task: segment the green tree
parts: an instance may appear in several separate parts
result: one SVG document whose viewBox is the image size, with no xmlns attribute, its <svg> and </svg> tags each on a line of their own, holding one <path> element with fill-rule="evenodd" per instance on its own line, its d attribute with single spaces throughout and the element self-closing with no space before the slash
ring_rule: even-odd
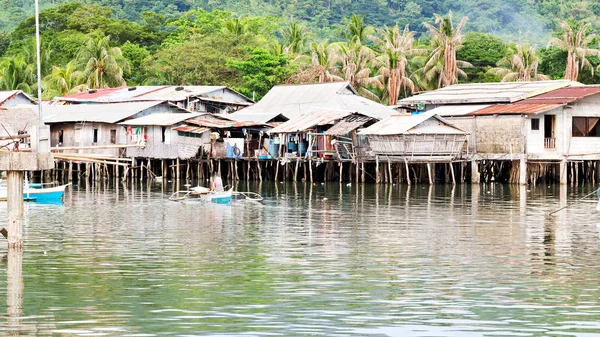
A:
<svg viewBox="0 0 600 337">
<path fill-rule="evenodd" d="M 593 41 L 597 41 L 596 34 L 591 33 L 591 25 L 588 23 L 580 24 L 578 28 L 574 31 L 570 25 L 565 20 L 559 24 L 562 30 L 561 38 L 552 38 L 547 45 L 551 46 L 555 46 L 567 52 L 567 61 L 564 78 L 573 81 L 578 81 L 580 66 L 582 70 L 587 66 L 593 76 L 594 68 L 587 58 L 589 56 L 600 56 L 600 51 L 594 48 L 590 47 Z"/>
<path fill-rule="evenodd" d="M 423 25 L 430 31 L 432 51 L 424 68 L 424 73 L 430 78 L 437 75 L 438 88 L 457 83 L 459 76 L 466 77 L 466 73 L 461 68 L 471 67 L 472 65 L 468 62 L 457 60 L 456 53 L 463 45 L 464 36 L 462 31 L 467 21 L 468 17 L 463 17 L 456 27 L 453 26 L 452 17 L 452 10 L 447 15 L 443 17 L 435 13 L 435 22 L 438 27 L 423 21 Z"/>
<path fill-rule="evenodd" d="M 293 57 L 303 52 L 308 39 L 309 34 L 305 26 L 297 23 L 291 22 L 286 27 L 282 28 L 281 33 L 283 37 L 284 43 L 284 51 L 289 55 Z"/>
<path fill-rule="evenodd" d="M 341 43 L 336 45 L 337 49 L 334 58 L 336 65 L 337 75 L 345 81 L 349 81 L 360 94 L 368 98 L 379 101 L 379 97 L 368 89 L 369 86 L 375 86 L 382 87 L 384 83 L 381 83 L 379 78 L 371 76 L 372 72 L 372 68 L 379 66 L 379 64 L 374 51 L 367 47 L 360 44 L 352 44 Z"/>
<path fill-rule="evenodd" d="M 95 88 L 116 87 L 125 85 L 124 72 L 130 71 L 128 62 L 124 59 L 120 48 L 110 46 L 110 36 L 106 36 L 98 39 L 89 38 L 85 45 L 78 52 L 76 60 L 78 68 L 82 70 L 86 79 L 87 85 L 91 88 Z"/>
<path fill-rule="evenodd" d="M 124 77 L 127 83 L 131 85 L 138 85 L 144 82 L 143 72 L 142 68 L 145 60 L 150 56 L 150 52 L 144 47 L 134 43 L 128 41 L 120 46 L 121 51 L 124 59 L 126 60 L 130 67 L 130 71 L 126 73 Z"/>
<path fill-rule="evenodd" d="M 373 28 L 364 22 L 364 16 L 353 14 L 349 19 L 345 19 L 346 29 L 345 35 L 348 42 L 353 43 L 361 44 L 366 42 L 369 35 L 373 32 Z"/>
<path fill-rule="evenodd" d="M 490 69 L 489 72 L 495 75 L 502 76 L 502 82 L 531 81 L 548 80 L 549 76 L 544 75 L 538 72 L 539 58 L 536 54 L 535 47 L 526 44 L 524 45 L 517 45 L 515 49 L 511 50 L 511 54 L 499 61 L 497 68 Z"/>
<path fill-rule="evenodd" d="M 85 84 L 86 80 L 84 73 L 78 70 L 74 62 L 70 62 L 64 67 L 54 66 L 50 74 L 44 78 L 43 83 L 45 90 L 43 94 L 45 99 L 51 99 L 57 96 L 64 96 L 70 94 L 87 90 L 88 86 Z"/>
<path fill-rule="evenodd" d="M 402 30 L 397 26 L 390 28 L 386 28 L 378 31 L 379 36 L 375 38 L 375 41 L 381 51 L 379 58 L 380 62 L 379 74 L 380 82 L 385 86 L 389 105 L 396 105 L 399 97 L 404 90 L 405 94 L 412 94 L 415 88 L 414 84 L 407 73 L 408 58 L 415 55 L 422 55 L 426 54 L 427 50 L 414 48 L 414 40 L 415 32 L 410 31 L 408 25 Z"/>
<path fill-rule="evenodd" d="M 287 57 L 283 55 L 274 55 L 263 49 L 257 48 L 252 50 L 249 58 L 245 61 L 231 60 L 227 60 L 227 65 L 232 68 L 238 70 L 244 81 L 243 86 L 238 89 L 246 95 L 258 99 L 262 98 L 273 86 L 286 82 L 290 77 L 292 71 L 289 65 L 289 61 Z"/>
<path fill-rule="evenodd" d="M 33 85 L 35 82 L 35 69 L 33 65 L 27 62 L 25 57 L 22 55 L 17 55 L 15 56 L 11 56 L 0 59 L 0 90 L 21 90 L 27 93 L 33 93 L 34 89 Z"/>
</svg>

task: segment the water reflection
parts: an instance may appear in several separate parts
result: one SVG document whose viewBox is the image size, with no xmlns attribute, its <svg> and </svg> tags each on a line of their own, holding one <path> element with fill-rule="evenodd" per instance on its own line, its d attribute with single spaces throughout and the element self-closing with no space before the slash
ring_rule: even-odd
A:
<svg viewBox="0 0 600 337">
<path fill-rule="evenodd" d="M 233 201 L 231 205 L 207 205 L 196 202 L 176 203 L 167 201 L 173 183 L 150 184 L 134 182 L 75 186 L 62 206 L 29 204 L 27 210 L 25 253 L 12 260 L 9 255 L 0 276 L 0 289 L 6 289 L 7 309 L 1 313 L 0 335 L 18 331 L 21 335 L 126 336 L 272 335 L 289 336 L 319 335 L 462 336 L 505 335 L 600 334 L 600 291 L 597 286 L 600 260 L 595 202 L 578 203 L 551 218 L 546 214 L 594 188 L 588 185 L 569 191 L 553 185 L 530 188 L 497 184 L 481 185 L 416 185 L 408 186 L 320 183 L 257 184 L 237 183 L 236 190 L 254 190 L 265 197 L 264 203 Z"/>
</svg>

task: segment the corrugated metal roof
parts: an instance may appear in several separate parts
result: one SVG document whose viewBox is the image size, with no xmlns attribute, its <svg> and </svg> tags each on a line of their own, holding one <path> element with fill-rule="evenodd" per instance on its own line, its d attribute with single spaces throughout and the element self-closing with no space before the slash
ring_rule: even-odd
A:
<svg viewBox="0 0 600 337">
<path fill-rule="evenodd" d="M 0 106 L 1 106 L 8 100 L 15 97 L 20 94 L 22 95 L 33 103 L 37 102 L 36 101 L 28 95 L 23 92 L 20 90 L 13 90 L 9 91 L 0 91 Z"/>
<path fill-rule="evenodd" d="M 215 128 L 240 128 L 258 126 L 266 126 L 262 123 L 260 123 L 249 121 L 236 121 L 225 119 L 224 117 L 214 118 L 210 118 L 210 116 L 202 116 L 186 120 L 186 123 L 200 126 L 204 127 Z M 218 115 L 213 115 L 211 116 L 215 117 Z"/>
<path fill-rule="evenodd" d="M 44 123 L 50 123 L 77 122 L 88 122 L 115 123 L 119 122 L 140 112 L 160 104 L 167 104 L 169 103 L 158 101 L 152 101 L 150 102 L 111 103 L 101 104 L 88 104 L 66 105 L 55 105 L 45 106 L 44 111 Z"/>
<path fill-rule="evenodd" d="M 269 113 L 245 113 L 245 109 L 240 111 L 227 115 L 227 118 L 238 121 L 251 121 L 265 124 L 275 119 L 282 120 L 289 120 L 280 113 L 275 112 Z"/>
<path fill-rule="evenodd" d="M 511 82 L 484 83 L 458 84 L 427 92 L 404 99 L 399 102 L 400 105 L 405 106 L 419 103 L 432 104 L 456 104 L 497 103 L 511 103 L 558 89 L 571 86 L 582 86 L 581 83 L 564 80 L 556 80 L 554 81 Z"/>
<path fill-rule="evenodd" d="M 422 114 L 411 115 L 405 114 L 392 116 L 371 126 L 360 131 L 359 134 L 364 135 L 390 135 L 413 134 L 466 134 L 464 131 L 456 127 L 439 116 L 429 113 L 424 113 Z M 418 128 L 419 125 L 429 120 L 433 120 L 438 123 L 432 125 L 428 125 L 422 128 Z"/>
<path fill-rule="evenodd" d="M 385 118 L 396 112 L 391 108 L 357 95 L 349 82 L 334 82 L 332 83 L 326 83 L 303 85 L 282 85 L 273 87 L 259 102 L 239 111 L 246 114 L 259 113 L 279 113 L 290 119 L 298 116 L 305 112 L 310 111 L 316 107 L 343 110 L 355 111 L 370 116 L 378 118 Z"/>
<path fill-rule="evenodd" d="M 447 105 L 441 106 L 430 110 L 427 112 L 434 114 L 444 117 L 457 116 L 463 116 L 490 106 L 491 105 Z"/>
<path fill-rule="evenodd" d="M 354 116 L 350 116 L 333 125 L 330 129 L 327 130 L 324 134 L 328 135 L 337 136 L 342 136 L 347 134 L 359 128 L 369 122 L 375 120 L 371 118 L 364 116 L 356 116 L 360 118 L 350 118 Z"/>
<path fill-rule="evenodd" d="M 490 115 L 497 114 L 501 115 L 512 114 L 536 114 L 541 113 L 558 108 L 565 104 L 545 104 L 541 103 L 533 104 L 522 104 L 520 101 L 519 103 L 502 105 L 502 104 L 489 106 L 489 107 L 473 112 L 472 115 Z"/>
<path fill-rule="evenodd" d="M 205 132 L 210 131 L 210 129 L 205 127 L 201 127 L 188 125 L 183 125 L 172 128 L 172 129 L 177 131 L 193 133 L 197 134 L 201 134 Z"/>
<path fill-rule="evenodd" d="M 252 102 L 249 98 L 225 86 L 138 86 L 136 87 L 126 87 L 97 89 L 55 98 L 55 100 L 74 102 L 94 102 L 98 103 L 119 102 L 146 101 L 181 101 L 193 96 L 203 96 L 202 100 L 242 105 L 251 104 Z M 227 90 L 236 94 L 240 97 L 239 101 L 232 101 L 223 99 L 220 95 L 214 94 L 210 94 L 221 90 Z"/>
<path fill-rule="evenodd" d="M 314 108 L 314 109 L 299 116 L 291 119 L 269 131 L 270 134 L 283 133 L 290 133 L 303 132 L 317 126 L 321 126 L 331 124 L 355 113 L 351 111 L 330 109 L 322 108 Z"/>
<path fill-rule="evenodd" d="M 563 88 L 559 89 L 532 97 L 526 100 L 522 101 L 523 104 L 540 103 L 547 103 L 566 104 L 588 96 L 600 93 L 600 86 L 583 86 L 579 87 L 575 87 Z"/>
<path fill-rule="evenodd" d="M 194 113 L 156 113 L 137 118 L 128 120 L 118 124 L 124 125 L 145 126 L 170 126 L 184 121 L 188 119 L 193 118 L 200 114 Z"/>
</svg>

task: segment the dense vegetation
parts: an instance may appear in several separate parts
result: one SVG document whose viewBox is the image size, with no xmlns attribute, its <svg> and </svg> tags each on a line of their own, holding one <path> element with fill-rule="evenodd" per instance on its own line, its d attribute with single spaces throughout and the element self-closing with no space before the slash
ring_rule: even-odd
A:
<svg viewBox="0 0 600 337">
<path fill-rule="evenodd" d="M 102 0 L 102 5 L 77 2 L 63 3 L 44 3 L 40 18 L 42 30 L 42 73 L 44 98 L 100 87 L 147 84 L 228 85 L 250 96 L 261 97 L 276 83 L 303 83 L 348 80 L 366 97 L 391 104 L 415 91 L 431 89 L 463 81 L 504 81 L 569 78 L 588 83 L 599 83 L 600 79 L 595 71 L 599 63 L 598 40 L 594 33 L 600 6 L 590 1 L 540 1 L 510 0 L 502 2 L 457 0 L 453 1 L 413 0 L 294 0 L 214 1 L 210 0 L 128 1 Z M 34 17 L 27 17 L 30 0 L 4 2 L 6 11 L 0 15 L 0 27 L 8 30 L 0 35 L 0 90 L 19 89 L 35 94 L 36 73 L 35 66 Z M 587 18 L 588 25 L 575 19 Z M 13 18 L 24 18 L 19 23 Z"/>
</svg>

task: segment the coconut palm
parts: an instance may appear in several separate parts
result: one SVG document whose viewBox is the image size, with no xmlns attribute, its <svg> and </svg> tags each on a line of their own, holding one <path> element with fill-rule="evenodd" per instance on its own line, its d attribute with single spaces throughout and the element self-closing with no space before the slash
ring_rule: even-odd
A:
<svg viewBox="0 0 600 337">
<path fill-rule="evenodd" d="M 381 64 L 379 71 L 379 80 L 385 87 L 389 105 L 396 105 L 399 97 L 402 92 L 409 93 L 413 93 L 415 88 L 414 83 L 407 74 L 406 70 L 408 63 L 408 58 L 412 56 L 425 54 L 428 50 L 414 48 L 414 38 L 415 32 L 410 31 L 407 24 L 402 32 L 398 25 L 392 28 L 387 27 L 378 31 L 378 35 L 374 39 L 382 54 L 378 58 Z"/>
<path fill-rule="evenodd" d="M 235 35 L 236 36 L 242 36 L 246 34 L 248 30 L 247 24 L 240 20 L 240 18 L 231 18 L 225 22 L 225 30 L 230 33 Z"/>
<path fill-rule="evenodd" d="M 64 68 L 56 66 L 53 67 L 51 73 L 45 77 L 43 82 L 46 89 L 44 96 L 50 99 L 56 96 L 64 96 L 70 94 L 87 90 L 88 86 L 85 84 L 86 80 L 84 73 L 78 70 L 74 62 L 69 62 Z"/>
<path fill-rule="evenodd" d="M 118 47 L 110 47 L 110 36 L 106 36 L 98 39 L 89 38 L 85 44 L 79 49 L 76 59 L 76 65 L 83 73 L 89 88 L 98 88 L 124 86 L 126 83 L 123 77 L 123 72 L 129 71 L 129 66 Z"/>
<path fill-rule="evenodd" d="M 468 17 L 463 17 L 456 27 L 453 26 L 452 19 L 452 10 L 447 15 L 443 17 L 435 13 L 435 23 L 438 27 L 423 21 L 423 25 L 428 29 L 432 36 L 431 44 L 432 50 L 423 69 L 427 77 L 436 76 L 437 78 L 438 87 L 442 87 L 453 84 L 458 83 L 458 77 L 466 77 L 466 73 L 460 68 L 473 67 L 470 63 L 456 59 L 456 52 L 462 47 L 464 38 L 462 31 L 467 21 Z"/>
<path fill-rule="evenodd" d="M 590 33 L 591 29 L 591 25 L 587 23 L 579 25 L 578 29 L 575 32 L 565 20 L 559 24 L 562 30 L 561 38 L 552 38 L 547 45 L 557 47 L 567 52 L 567 63 L 564 78 L 573 81 L 577 81 L 580 67 L 582 71 L 587 66 L 590 70 L 592 76 L 595 70 L 587 58 L 589 56 L 600 56 L 600 51 L 589 47 L 596 38 L 596 34 Z"/>
<path fill-rule="evenodd" d="M 332 59 L 336 66 L 336 71 L 339 78 L 350 82 L 353 86 L 361 95 L 374 100 L 380 99 L 365 87 L 369 86 L 382 86 L 380 79 L 376 77 L 371 77 L 371 67 L 378 67 L 379 63 L 373 50 L 360 44 L 347 44 L 341 43 L 336 45 L 336 50 Z"/>
<path fill-rule="evenodd" d="M 33 93 L 33 83 L 35 83 L 35 69 L 33 64 L 28 63 L 25 56 L 21 55 L 14 56 L 6 57 L 0 59 L 0 90 L 21 90 L 27 93 Z"/>
<path fill-rule="evenodd" d="M 515 49 L 511 50 L 511 54 L 498 62 L 498 67 L 490 69 L 489 72 L 495 75 L 503 76 L 501 82 L 529 81 L 548 80 L 549 76 L 538 73 L 537 70 L 539 63 L 539 58 L 536 54 L 535 47 L 526 44 L 524 45 L 517 45 Z"/>
<path fill-rule="evenodd" d="M 306 42 L 307 42 L 309 34 L 307 30 L 303 25 L 292 22 L 281 30 L 281 33 L 283 37 L 285 47 L 284 50 L 288 55 L 292 55 L 294 57 L 298 54 L 300 54 L 304 51 Z"/>
<path fill-rule="evenodd" d="M 367 38 L 372 31 L 372 27 L 364 23 L 364 16 L 360 16 L 353 14 L 350 19 L 345 19 L 347 32 L 346 30 L 345 34 L 347 39 L 349 43 L 356 43 L 361 44 L 366 42 Z"/>
</svg>

